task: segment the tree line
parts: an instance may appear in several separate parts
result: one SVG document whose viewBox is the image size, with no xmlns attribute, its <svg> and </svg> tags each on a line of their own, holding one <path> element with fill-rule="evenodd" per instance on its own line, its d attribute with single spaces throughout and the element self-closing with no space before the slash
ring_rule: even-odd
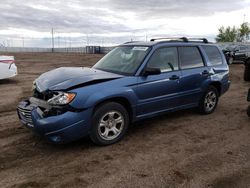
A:
<svg viewBox="0 0 250 188">
<path fill-rule="evenodd" d="M 219 42 L 245 42 L 249 40 L 250 36 L 250 27 L 249 23 L 245 22 L 241 24 L 240 27 L 234 27 L 236 26 L 230 27 L 231 26 L 226 27 L 222 26 L 218 29 L 219 32 L 216 38 L 216 41 Z"/>
</svg>

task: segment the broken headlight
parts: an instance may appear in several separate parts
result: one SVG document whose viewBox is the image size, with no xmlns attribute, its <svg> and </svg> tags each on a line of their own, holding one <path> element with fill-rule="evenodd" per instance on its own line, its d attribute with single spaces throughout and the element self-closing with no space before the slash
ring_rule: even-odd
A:
<svg viewBox="0 0 250 188">
<path fill-rule="evenodd" d="M 48 100 L 48 104 L 55 105 L 65 105 L 70 103 L 75 98 L 76 94 L 72 93 L 58 92 L 56 92 L 51 99 Z"/>
</svg>

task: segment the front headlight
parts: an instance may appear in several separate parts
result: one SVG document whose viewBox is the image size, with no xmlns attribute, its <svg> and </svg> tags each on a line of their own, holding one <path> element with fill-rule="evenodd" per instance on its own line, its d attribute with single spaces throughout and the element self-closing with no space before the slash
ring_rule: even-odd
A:
<svg viewBox="0 0 250 188">
<path fill-rule="evenodd" d="M 52 97 L 52 98 L 48 100 L 48 103 L 52 105 L 65 105 L 70 103 L 75 98 L 76 94 L 72 93 L 58 92 Z"/>
</svg>

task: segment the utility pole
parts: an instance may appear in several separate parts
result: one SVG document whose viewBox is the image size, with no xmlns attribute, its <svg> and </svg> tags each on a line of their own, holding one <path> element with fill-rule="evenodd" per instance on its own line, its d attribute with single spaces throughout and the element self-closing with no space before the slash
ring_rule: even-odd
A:
<svg viewBox="0 0 250 188">
<path fill-rule="evenodd" d="M 60 36 L 58 36 L 58 48 L 60 48 Z"/>
<path fill-rule="evenodd" d="M 89 46 L 89 37 L 87 33 L 86 36 L 86 46 Z"/>
<path fill-rule="evenodd" d="M 52 39 L 52 52 L 54 52 L 54 31 L 53 27 L 51 31 L 52 37 L 51 35 Z"/>
<path fill-rule="evenodd" d="M 69 36 L 69 47 L 70 49 L 72 44 L 71 41 L 71 36 Z"/>
</svg>

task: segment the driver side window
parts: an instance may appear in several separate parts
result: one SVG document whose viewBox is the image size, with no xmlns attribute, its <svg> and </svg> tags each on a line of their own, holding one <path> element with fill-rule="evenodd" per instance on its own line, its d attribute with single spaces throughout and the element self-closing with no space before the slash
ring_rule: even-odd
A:
<svg viewBox="0 0 250 188">
<path fill-rule="evenodd" d="M 158 68 L 162 71 L 160 72 L 165 72 L 174 71 L 179 69 L 178 66 L 178 56 L 177 47 L 167 47 L 165 48 L 161 48 L 156 50 L 150 59 L 148 63 L 147 67 L 154 68 Z"/>
</svg>

